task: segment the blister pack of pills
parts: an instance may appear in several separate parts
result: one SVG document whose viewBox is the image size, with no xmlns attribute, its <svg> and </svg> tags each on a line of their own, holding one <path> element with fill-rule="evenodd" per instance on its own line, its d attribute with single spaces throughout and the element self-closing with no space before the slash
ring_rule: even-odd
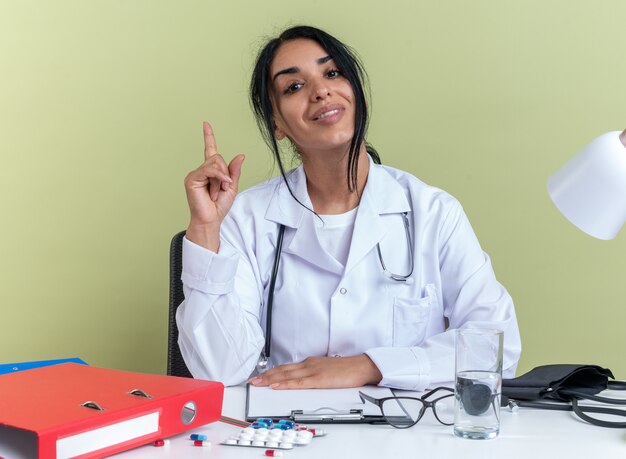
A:
<svg viewBox="0 0 626 459">
<path fill-rule="evenodd" d="M 236 435 L 230 437 L 221 443 L 222 445 L 235 446 L 255 447 L 287 450 L 291 449 L 295 446 L 303 446 L 308 445 L 315 436 L 326 435 L 321 431 L 316 431 L 312 429 L 298 428 L 293 421 L 280 420 L 277 424 L 268 419 L 258 420 L 258 421 L 243 429 Z"/>
</svg>

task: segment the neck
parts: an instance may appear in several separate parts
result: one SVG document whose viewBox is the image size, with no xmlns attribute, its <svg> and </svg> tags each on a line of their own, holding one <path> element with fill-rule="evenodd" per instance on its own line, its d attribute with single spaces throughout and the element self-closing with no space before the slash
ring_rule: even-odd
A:
<svg viewBox="0 0 626 459">
<path fill-rule="evenodd" d="M 356 188 L 353 192 L 349 190 L 347 179 L 348 151 L 339 154 L 326 152 L 307 153 L 302 155 L 302 160 L 307 179 L 307 190 L 316 213 L 328 215 L 345 213 L 359 205 L 360 199 L 367 180 L 369 169 L 369 161 L 367 151 L 363 143 L 358 152 L 358 160 Z"/>
</svg>

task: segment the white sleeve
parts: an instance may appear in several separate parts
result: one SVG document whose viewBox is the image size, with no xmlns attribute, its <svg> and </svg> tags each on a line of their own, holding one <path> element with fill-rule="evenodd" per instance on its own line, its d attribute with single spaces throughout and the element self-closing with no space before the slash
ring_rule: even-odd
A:
<svg viewBox="0 0 626 459">
<path fill-rule="evenodd" d="M 441 226 L 439 255 L 441 282 L 441 291 L 444 313 L 449 323 L 448 331 L 428 337 L 418 347 L 393 348 L 387 347 L 368 350 L 367 354 L 375 363 L 383 375 L 380 385 L 404 389 L 419 390 L 454 381 L 455 359 L 455 328 L 482 328 L 504 330 L 503 377 L 509 378 L 514 376 L 521 351 L 521 341 L 512 299 L 504 287 L 497 281 L 488 256 L 483 251 L 460 204 L 456 203 Z"/>
<path fill-rule="evenodd" d="M 219 254 L 212 252 L 184 238 L 183 243 L 183 264 L 182 277 L 185 300 L 179 307 L 176 315 L 181 353 L 192 375 L 197 378 L 221 381 L 226 385 L 236 385 L 246 380 L 255 368 L 264 340 L 258 317 L 261 300 L 250 262 L 222 238 Z"/>
</svg>

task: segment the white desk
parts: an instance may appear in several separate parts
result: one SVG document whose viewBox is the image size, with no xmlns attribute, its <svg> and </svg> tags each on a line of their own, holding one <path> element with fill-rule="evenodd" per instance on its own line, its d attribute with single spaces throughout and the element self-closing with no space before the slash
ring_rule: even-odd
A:
<svg viewBox="0 0 626 459">
<path fill-rule="evenodd" d="M 503 407 L 501 414 L 501 429 L 499 437 L 493 440 L 465 440 L 454 437 L 451 427 L 442 426 L 429 413 L 414 427 L 402 430 L 383 425 L 372 425 L 362 424 L 317 426 L 329 432 L 328 436 L 315 438 L 309 445 L 283 451 L 283 458 L 348 458 L 352 457 L 377 459 L 398 458 L 465 458 L 495 459 L 510 458 L 539 459 L 553 457 L 558 459 L 569 458 L 626 458 L 626 429 L 601 428 L 587 424 L 575 417 L 574 413 L 521 408 L 516 414 Z M 217 422 L 170 439 L 170 444 L 165 447 L 146 446 L 113 456 L 120 459 L 169 458 L 203 458 L 220 459 L 265 457 L 263 448 L 225 446 L 219 444 L 231 435 L 239 432 L 241 428 Z M 226 388 L 223 415 L 243 420 L 245 400 L 245 389 L 241 387 Z M 189 433 L 201 433 L 207 435 L 212 444 L 212 448 L 194 447 L 189 439 Z"/>
</svg>

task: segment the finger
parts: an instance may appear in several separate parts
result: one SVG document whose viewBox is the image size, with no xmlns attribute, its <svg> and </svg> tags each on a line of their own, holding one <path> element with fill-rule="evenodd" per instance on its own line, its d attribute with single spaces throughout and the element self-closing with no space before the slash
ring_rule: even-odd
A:
<svg viewBox="0 0 626 459">
<path fill-rule="evenodd" d="M 280 365 L 268 370 L 260 375 L 260 377 L 266 380 L 274 378 L 283 378 L 290 373 L 298 370 L 303 367 L 302 361 L 298 363 Z"/>
<path fill-rule="evenodd" d="M 215 179 L 218 180 L 218 190 L 219 188 L 219 184 L 223 181 L 231 181 L 230 177 L 216 168 L 203 165 L 188 174 L 185 180 L 186 186 L 191 188 L 208 187 L 211 179 Z"/>
<path fill-rule="evenodd" d="M 210 179 L 216 179 L 220 181 L 225 181 L 232 182 L 228 175 L 220 171 L 213 168 L 201 167 L 189 174 L 190 178 L 195 181 L 203 181 L 205 182 Z"/>
<path fill-rule="evenodd" d="M 291 369 L 268 375 L 265 373 L 261 376 L 263 384 L 271 387 L 276 384 L 281 384 L 287 382 L 291 380 L 297 380 L 309 377 L 314 375 L 317 373 L 315 371 L 309 368 L 298 368 L 296 369 Z"/>
<path fill-rule="evenodd" d="M 314 377 L 301 377 L 299 378 L 291 379 L 275 383 L 269 385 L 270 388 L 276 390 L 285 390 L 304 389 L 320 387 L 318 383 L 317 385 Z"/>
<path fill-rule="evenodd" d="M 240 176 L 241 172 L 242 165 L 246 157 L 242 154 L 235 156 L 231 161 L 228 166 L 229 175 L 232 180 L 232 185 L 237 191 Z"/>
<path fill-rule="evenodd" d="M 212 156 L 218 154 L 216 141 L 212 127 L 208 122 L 204 121 L 203 123 L 204 141 L 204 155 L 206 161 Z"/>
<path fill-rule="evenodd" d="M 247 382 L 252 385 L 254 386 L 261 387 L 267 386 L 268 385 L 264 383 L 262 377 L 261 379 L 260 375 L 256 375 L 256 376 L 250 378 Z"/>
<path fill-rule="evenodd" d="M 284 379 L 286 370 L 286 368 L 294 366 L 296 364 L 284 364 L 268 370 L 260 374 L 256 375 L 248 380 L 249 384 L 260 387 L 265 387 L 274 382 L 276 382 Z"/>
<path fill-rule="evenodd" d="M 220 155 L 214 155 L 211 159 L 207 161 L 200 167 L 208 178 L 212 178 L 219 179 L 220 182 L 232 183 L 232 179 L 230 177 L 228 166 Z"/>
<path fill-rule="evenodd" d="M 222 181 L 216 178 L 210 178 L 209 181 L 208 187 L 210 199 L 215 202 L 218 198 L 221 186 Z"/>
</svg>

